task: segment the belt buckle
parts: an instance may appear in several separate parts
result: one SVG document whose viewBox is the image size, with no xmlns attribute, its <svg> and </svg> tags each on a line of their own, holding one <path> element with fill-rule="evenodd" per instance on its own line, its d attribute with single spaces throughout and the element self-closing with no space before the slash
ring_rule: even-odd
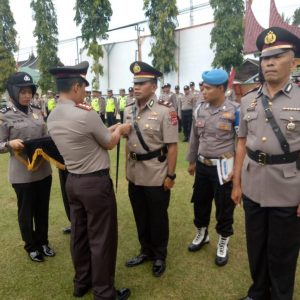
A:
<svg viewBox="0 0 300 300">
<path fill-rule="evenodd" d="M 212 166 L 213 164 L 211 160 L 207 158 L 204 158 L 203 160 L 204 164 L 208 166 Z"/>
<path fill-rule="evenodd" d="M 258 157 L 258 164 L 262 166 L 264 166 L 266 164 L 266 160 L 267 154 L 263 152 L 259 152 Z"/>
<path fill-rule="evenodd" d="M 131 152 L 130 155 L 131 159 L 133 160 L 137 160 L 137 154 L 135 152 Z"/>
</svg>

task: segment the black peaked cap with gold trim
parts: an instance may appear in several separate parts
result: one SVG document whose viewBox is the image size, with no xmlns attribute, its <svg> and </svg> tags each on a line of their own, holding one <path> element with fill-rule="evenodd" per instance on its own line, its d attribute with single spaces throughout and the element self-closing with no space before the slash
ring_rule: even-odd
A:
<svg viewBox="0 0 300 300">
<path fill-rule="evenodd" d="M 148 64 L 140 61 L 134 61 L 130 66 L 130 70 L 134 75 L 134 83 L 146 82 L 147 81 L 151 80 L 155 80 L 159 77 L 163 76 L 163 74 L 159 71 L 154 68 Z"/>
<path fill-rule="evenodd" d="M 267 57 L 277 55 L 285 52 L 289 50 L 293 50 L 296 57 L 300 57 L 300 40 L 297 36 L 285 29 L 278 27 L 271 27 L 266 29 L 260 33 L 256 41 L 256 45 L 258 49 L 261 53 L 261 57 Z"/>
<path fill-rule="evenodd" d="M 89 87 L 89 82 L 85 79 L 89 65 L 88 61 L 84 61 L 74 66 L 61 66 L 51 67 L 49 70 L 50 73 L 56 77 L 56 80 L 62 79 L 75 78 L 82 78 L 85 82 L 87 87 L 88 85 Z"/>
</svg>

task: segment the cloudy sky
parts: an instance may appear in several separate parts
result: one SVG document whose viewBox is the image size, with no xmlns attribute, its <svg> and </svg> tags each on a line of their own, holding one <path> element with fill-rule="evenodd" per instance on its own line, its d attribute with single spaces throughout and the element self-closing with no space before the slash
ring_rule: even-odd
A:
<svg viewBox="0 0 300 300">
<path fill-rule="evenodd" d="M 20 41 L 20 60 L 27 59 L 21 56 L 27 56 L 34 49 L 35 41 L 32 34 L 35 25 L 32 19 L 32 12 L 30 6 L 30 0 L 9 0 L 16 24 L 15 29 L 17 30 Z M 140 21 L 145 19 L 143 9 L 143 0 L 110 0 L 113 11 L 113 15 L 110 24 L 110 28 L 114 28 Z M 74 9 L 76 0 L 52 0 L 56 9 L 58 20 L 59 40 L 64 40 L 73 38 L 80 35 L 80 28 L 77 28 L 73 20 L 75 13 Z M 269 11 L 269 0 L 253 0 L 252 7 L 257 19 L 264 27 L 268 27 L 268 15 L 265 13 Z M 284 12 L 285 16 L 290 17 L 293 13 L 300 5 L 298 0 L 275 0 L 279 13 Z M 207 5 L 194 14 L 194 23 L 197 24 L 212 21 L 212 11 Z M 191 0 L 176 0 L 179 10 L 189 7 Z M 183 26 L 188 24 L 190 17 L 188 13 L 181 17 L 180 24 Z M 117 33 L 113 33 L 109 35 L 116 39 L 124 37 L 124 31 Z M 193 0 L 193 5 L 204 4 L 208 4 L 209 0 Z M 137 35 L 133 27 L 127 31 L 133 36 Z"/>
</svg>

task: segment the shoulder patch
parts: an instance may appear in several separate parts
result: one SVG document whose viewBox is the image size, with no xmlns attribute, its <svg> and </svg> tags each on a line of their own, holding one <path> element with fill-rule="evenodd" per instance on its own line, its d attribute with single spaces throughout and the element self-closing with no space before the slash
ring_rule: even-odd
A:
<svg viewBox="0 0 300 300">
<path fill-rule="evenodd" d="M 82 103 L 79 103 L 74 106 L 88 111 L 92 110 L 92 107 L 86 104 Z"/>
<path fill-rule="evenodd" d="M 169 107 L 169 108 L 172 107 L 172 103 L 165 101 L 161 100 L 160 99 L 157 103 L 164 106 Z"/>
<path fill-rule="evenodd" d="M 5 107 L 1 109 L 0 110 L 1 113 L 5 113 L 9 111 L 10 109 L 11 111 L 11 108 L 6 106 L 7 107 Z"/>
</svg>

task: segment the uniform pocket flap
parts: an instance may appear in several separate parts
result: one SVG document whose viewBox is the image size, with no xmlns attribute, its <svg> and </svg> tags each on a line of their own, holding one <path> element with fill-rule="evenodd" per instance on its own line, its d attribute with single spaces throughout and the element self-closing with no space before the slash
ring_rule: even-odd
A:
<svg viewBox="0 0 300 300">
<path fill-rule="evenodd" d="M 251 121 L 252 120 L 257 119 L 258 115 L 258 111 L 250 111 L 252 112 L 247 112 L 243 118 L 243 120 L 247 121 Z"/>
<path fill-rule="evenodd" d="M 296 164 L 294 163 L 290 164 L 288 164 L 283 167 L 283 173 L 285 178 L 289 178 L 294 177 L 300 175 L 300 173 L 298 169 L 296 168 Z"/>
<path fill-rule="evenodd" d="M 299 112 L 293 111 L 282 111 L 281 113 L 280 111 L 279 118 L 283 120 L 294 121 L 300 121 L 300 110 Z"/>
</svg>

